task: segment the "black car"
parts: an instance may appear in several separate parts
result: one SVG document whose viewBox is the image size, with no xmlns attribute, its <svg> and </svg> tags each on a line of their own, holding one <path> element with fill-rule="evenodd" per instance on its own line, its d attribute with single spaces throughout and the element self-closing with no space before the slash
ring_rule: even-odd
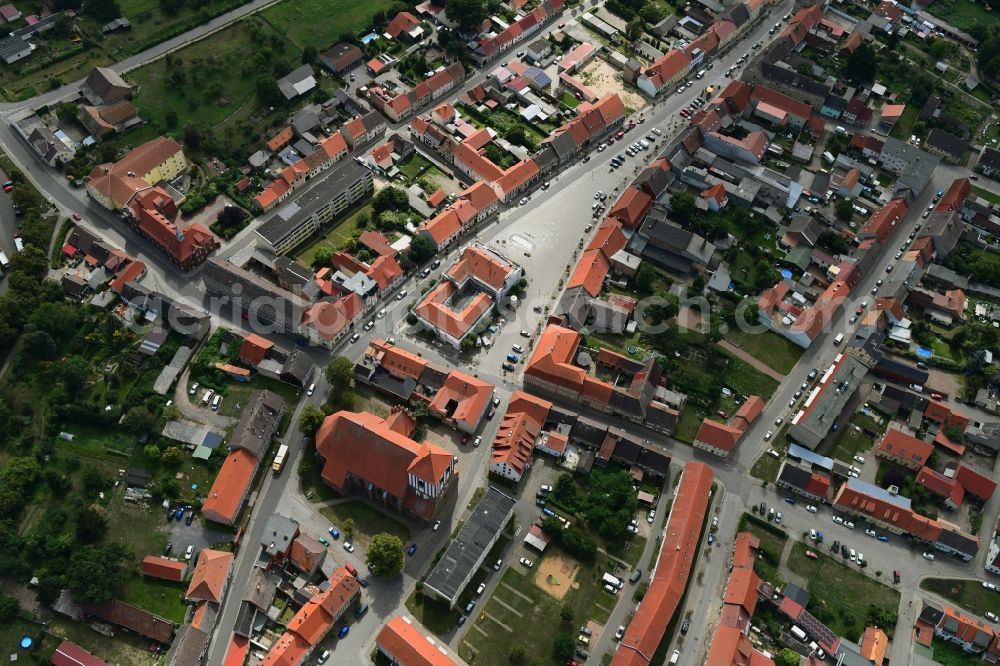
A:
<svg viewBox="0 0 1000 666">
<path fill-rule="evenodd" d="M 359 584 L 362 588 L 367 588 L 368 584 L 366 580 L 358 576 L 356 579 Z"/>
<path fill-rule="evenodd" d="M 194 513 L 192 512 L 187 514 L 185 521 L 186 525 L 191 525 L 194 517 Z"/>
<path fill-rule="evenodd" d="M 501 367 L 506 371 L 510 372 L 514 372 L 515 371 L 515 367 L 513 364 L 504 362 Z"/>
<path fill-rule="evenodd" d="M 586 156 L 585 154 L 582 161 L 584 162 L 588 162 L 591 158 L 591 157 L 588 153 Z"/>
<path fill-rule="evenodd" d="M 682 635 L 686 635 L 688 631 L 690 626 L 689 621 L 685 620 L 682 624 L 680 630 L 682 634 Z"/>
<path fill-rule="evenodd" d="M 165 546 L 163 552 L 163 556 L 167 556 L 171 551 L 173 546 L 172 542 L 168 542 Z"/>
<path fill-rule="evenodd" d="M 580 649 L 579 648 L 576 652 L 577 659 L 578 658 L 582 660 L 586 660 L 589 656 L 589 654 L 586 650 Z"/>
<path fill-rule="evenodd" d="M 436 259 L 431 263 L 431 268 L 434 269 L 438 268 L 441 264 L 441 260 L 437 259 Z"/>
</svg>

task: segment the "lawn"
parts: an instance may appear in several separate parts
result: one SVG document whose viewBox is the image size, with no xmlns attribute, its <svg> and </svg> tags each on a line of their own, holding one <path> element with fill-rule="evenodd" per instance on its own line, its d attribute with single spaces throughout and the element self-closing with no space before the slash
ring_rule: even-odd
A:
<svg viewBox="0 0 1000 666">
<path fill-rule="evenodd" d="M 17 618 L 0 625 L 0 655 L 18 654 L 17 664 L 50 664 L 50 656 L 57 646 L 59 641 L 45 635 L 43 626 Z M 19 642 L 23 636 L 29 636 L 35 639 L 36 643 L 31 652 L 20 651 Z"/>
<path fill-rule="evenodd" d="M 261 15 L 267 22 L 301 49 L 310 46 L 323 50 L 340 40 L 341 36 L 357 35 L 371 27 L 373 17 L 376 12 L 388 9 L 393 3 L 388 0 L 367 0 L 363 3 L 356 0 L 285 0 L 280 3 L 263 11 Z"/>
<path fill-rule="evenodd" d="M 316 258 L 317 251 L 324 249 L 335 251 L 342 249 L 348 241 L 359 231 L 357 221 L 362 214 L 367 215 L 370 220 L 373 213 L 372 204 L 366 204 L 349 212 L 339 222 L 335 222 L 333 227 L 322 237 L 311 241 L 300 250 L 296 250 L 295 259 L 306 266 L 312 266 Z"/>
<path fill-rule="evenodd" d="M 874 443 L 874 438 L 864 431 L 884 432 L 885 426 L 879 424 L 869 416 L 859 413 L 852 416 L 849 422 L 840 432 L 830 453 L 831 457 L 853 464 L 853 456 L 860 454 L 867 457 Z"/>
<path fill-rule="evenodd" d="M 186 610 L 186 606 L 183 601 L 186 584 L 134 575 L 125 582 L 124 590 L 121 599 L 154 614 L 179 624 L 183 623 Z"/>
<path fill-rule="evenodd" d="M 678 423 L 675 430 L 674 437 L 681 441 L 692 443 L 695 437 L 705 415 L 704 411 L 695 406 L 690 403 L 685 403 L 679 417 Z"/>
<path fill-rule="evenodd" d="M 727 334 L 726 339 L 733 344 L 743 349 L 760 361 L 782 374 L 786 374 L 790 372 L 803 354 L 804 349 L 772 331 L 766 331 L 761 334 L 754 334 L 742 331 L 733 327 Z"/>
<path fill-rule="evenodd" d="M 827 625 L 837 635 L 844 636 L 850 640 L 857 640 L 866 625 L 869 611 L 872 607 L 888 609 L 895 613 L 899 604 L 899 592 L 868 577 L 856 566 L 848 566 L 840 561 L 802 543 L 795 543 L 786 565 L 792 572 L 805 579 L 805 587 L 813 594 L 807 610 Z M 804 557 L 807 548 L 817 552 L 817 560 Z"/>
<path fill-rule="evenodd" d="M 571 109 L 577 108 L 580 102 L 574 95 L 568 92 L 563 92 L 560 97 L 560 101 L 566 106 Z"/>
<path fill-rule="evenodd" d="M 977 616 L 981 616 L 987 611 L 995 611 L 1000 605 L 1000 593 L 984 588 L 979 581 L 974 579 L 966 580 L 952 579 L 926 578 L 919 583 L 921 588 L 950 600 Z"/>
<path fill-rule="evenodd" d="M 909 138 L 912 129 L 918 119 L 919 111 L 919 107 L 908 103 L 899 119 L 893 127 L 890 133 L 891 136 L 905 141 Z"/>
<path fill-rule="evenodd" d="M 414 152 L 403 161 L 397 165 L 401 173 L 410 181 L 414 181 L 426 173 L 429 172 L 433 173 L 436 168 L 431 162 L 418 153 Z"/>
<path fill-rule="evenodd" d="M 397 536 L 406 545 L 410 536 L 410 531 L 408 527 L 394 517 L 385 514 L 361 500 L 349 500 L 349 501 L 331 506 L 322 508 L 321 512 L 335 525 L 342 530 L 347 519 L 353 519 L 355 527 L 354 536 L 355 541 L 361 544 L 367 543 L 370 538 L 376 534 L 385 532 Z"/>
<path fill-rule="evenodd" d="M 64 617 L 57 615 L 49 626 L 49 631 L 56 636 L 68 639 L 100 658 L 120 666 L 146 666 L 150 665 L 149 639 L 125 631 L 117 630 L 112 638 L 98 633 L 82 623 L 77 623 Z M 51 648 L 53 652 L 58 645 L 57 641 Z"/>
<path fill-rule="evenodd" d="M 998 18 L 995 12 L 989 12 L 981 5 L 971 0 L 939 0 L 926 8 L 927 12 L 960 29 L 966 31 L 977 25 L 988 25 L 995 24 Z"/>
<path fill-rule="evenodd" d="M 553 641 L 560 632 L 576 636 L 576 628 L 592 619 L 602 623 L 607 620 L 615 601 L 602 589 L 601 576 L 607 570 L 599 559 L 598 564 L 581 566 L 576 575 L 576 586 L 559 602 L 534 584 L 535 569 L 525 570 L 517 564 L 507 568 L 492 597 L 486 602 L 481 601 L 463 640 L 459 646 L 459 655 L 467 661 L 483 666 L 510 666 L 508 658 L 512 645 L 516 644 L 534 647 L 533 655 L 541 658 L 541 663 L 549 663 Z M 560 610 L 564 605 L 573 610 L 572 622 L 566 623 L 560 619 Z M 536 569 L 544 558 L 560 552 L 551 546 L 535 565 Z"/>
<path fill-rule="evenodd" d="M 984 663 L 980 656 L 967 653 L 957 646 L 936 637 L 932 641 L 933 661 L 944 666 L 980 666 Z"/>
<path fill-rule="evenodd" d="M 1000 204 L 1000 196 L 990 191 L 980 187 L 972 186 L 972 191 L 978 196 L 995 204 Z"/>
<path fill-rule="evenodd" d="M 449 608 L 447 602 L 426 596 L 415 590 L 406 601 L 406 607 L 419 622 L 434 634 L 442 635 L 454 629 L 460 616 L 460 610 Z M 474 589 L 473 585 L 479 585 L 474 581 L 469 585 Z"/>
<path fill-rule="evenodd" d="M 751 469 L 751 475 L 755 478 L 770 482 L 776 479 L 782 461 L 781 457 L 775 458 L 764 451 Z M 770 448 L 775 450 L 780 454 L 784 454 L 788 447 L 787 436 L 788 423 L 782 425 L 780 429 L 773 437 L 770 443 Z"/>
<path fill-rule="evenodd" d="M 783 586 L 784 582 L 778 575 L 778 566 L 788 535 L 780 535 L 768 528 L 781 529 L 746 512 L 741 518 L 738 531 L 747 531 L 758 537 L 760 544 L 759 556 L 754 564 L 754 570 L 757 575 L 777 586 Z"/>
</svg>

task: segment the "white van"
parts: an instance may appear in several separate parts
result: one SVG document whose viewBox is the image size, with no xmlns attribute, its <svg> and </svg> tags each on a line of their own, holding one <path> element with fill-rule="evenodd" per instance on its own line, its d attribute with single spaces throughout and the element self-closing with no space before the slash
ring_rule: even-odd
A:
<svg viewBox="0 0 1000 666">
<path fill-rule="evenodd" d="M 674 650 L 670 658 L 669 663 L 669 664 L 674 665 L 672 664 L 677 664 L 679 660 L 680 654 L 679 650 Z"/>
<path fill-rule="evenodd" d="M 864 559 L 864 554 L 859 552 L 857 556 L 857 562 L 860 566 L 863 563 Z"/>
<path fill-rule="evenodd" d="M 307 390 L 307 394 L 308 396 L 312 396 L 315 390 L 315 383 L 311 383 L 308 388 Z"/>
<path fill-rule="evenodd" d="M 840 345 L 843 341 L 844 337 L 844 333 L 839 333 L 834 339 L 833 344 L 836 345 Z"/>
<path fill-rule="evenodd" d="M 816 530 L 811 528 L 809 531 L 809 538 L 814 541 L 816 540 Z"/>
<path fill-rule="evenodd" d="M 203 406 L 208 406 L 210 403 L 214 394 L 214 391 L 208 388 L 203 395 L 202 400 Z"/>
<path fill-rule="evenodd" d="M 212 407 L 211 407 L 213 411 L 218 411 L 219 408 L 223 399 L 221 395 L 216 395 L 212 402 Z"/>
</svg>

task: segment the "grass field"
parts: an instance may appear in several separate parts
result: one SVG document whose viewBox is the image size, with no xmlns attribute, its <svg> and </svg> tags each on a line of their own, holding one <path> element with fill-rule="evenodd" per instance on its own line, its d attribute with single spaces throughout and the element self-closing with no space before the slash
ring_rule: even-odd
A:
<svg viewBox="0 0 1000 666">
<path fill-rule="evenodd" d="M 775 458 L 764 451 L 755 463 L 751 470 L 751 475 L 756 478 L 770 482 L 776 479 L 783 458 Z M 770 443 L 770 448 L 783 455 L 788 448 L 787 437 L 786 437 L 788 425 L 784 424 L 773 437 Z"/>
<path fill-rule="evenodd" d="M 1000 19 L 996 12 L 989 12 L 980 4 L 971 0 L 940 0 L 927 7 L 927 12 L 962 30 L 967 31 L 976 25 L 987 25 L 994 24 Z"/>
<path fill-rule="evenodd" d="M 756 358 L 778 372 L 785 374 L 791 371 L 805 350 L 772 331 L 767 331 L 762 334 L 750 334 L 734 328 L 727 333 L 726 339 L 735 345 L 743 349 Z"/>
<path fill-rule="evenodd" d="M 147 666 L 150 662 L 149 639 L 124 631 L 117 631 L 113 637 L 107 637 L 94 631 L 87 626 L 57 615 L 49 627 L 49 631 L 57 636 L 68 639 L 87 650 L 98 657 L 120 666 Z M 57 640 L 51 646 L 53 652 L 58 645 Z"/>
<path fill-rule="evenodd" d="M 183 596 L 187 586 L 183 583 L 174 583 L 170 581 L 154 579 L 135 575 L 127 580 L 123 594 L 121 598 L 125 601 L 159 616 L 179 624 L 183 623 L 186 607 L 183 601 Z"/>
<path fill-rule="evenodd" d="M 259 50 L 261 38 L 276 37 L 271 43 L 274 55 L 279 56 L 281 48 L 274 48 L 275 41 L 282 47 L 283 40 L 271 29 L 257 22 L 261 34 L 255 36 L 248 21 L 242 21 L 221 31 L 209 39 L 187 46 L 170 57 L 159 60 L 130 73 L 130 77 L 140 88 L 134 100 L 143 117 L 165 127 L 173 124 L 182 129 L 193 120 L 203 127 L 212 127 L 224 121 L 245 104 L 254 104 L 256 75 L 253 56 Z M 176 123 L 168 123 L 168 116 L 172 111 L 177 117 Z M 170 74 L 179 70 L 183 75 Z"/>
<path fill-rule="evenodd" d="M 430 631 L 435 634 L 442 635 L 454 629 L 461 614 L 459 609 L 450 609 L 446 602 L 424 596 L 421 592 L 414 591 L 406 601 L 406 607 L 414 617 Z M 468 586 L 474 589 L 473 585 L 479 585 L 474 581 Z"/>
<path fill-rule="evenodd" d="M 868 430 L 879 432 L 884 432 L 884 426 L 878 424 L 872 418 L 862 414 L 855 414 L 840 432 L 830 453 L 831 457 L 853 464 L 853 456 L 859 454 L 867 457 L 874 443 L 874 439 L 864 431 Z"/>
<path fill-rule="evenodd" d="M 286 0 L 262 12 L 264 19 L 301 49 L 310 46 L 320 49 L 325 49 L 340 40 L 340 36 L 349 33 L 355 35 L 371 26 L 373 16 L 377 11 L 386 9 L 393 4 L 388 0 L 368 0 L 362 3 L 355 0 Z"/>
<path fill-rule="evenodd" d="M 950 600 L 967 610 L 980 617 L 987 611 L 995 612 L 1000 606 L 1000 593 L 984 588 L 978 580 L 967 580 L 928 578 L 920 582 L 921 588 Z"/>
<path fill-rule="evenodd" d="M 972 186 L 973 192 L 980 197 L 995 204 L 1000 204 L 1000 196 L 990 191 L 980 187 Z"/>
<path fill-rule="evenodd" d="M 331 228 L 325 235 L 314 239 L 295 253 L 295 259 L 307 266 L 312 266 L 318 250 L 327 249 L 334 251 L 342 249 L 346 243 L 358 230 L 357 220 L 361 214 L 367 215 L 370 219 L 372 215 L 372 207 L 369 203 L 351 211 Z"/>
<path fill-rule="evenodd" d="M 754 571 L 761 577 L 777 586 L 784 586 L 784 581 L 778 576 L 777 567 L 788 536 L 782 537 L 758 524 L 751 514 L 745 514 L 741 520 L 740 531 L 747 531 L 757 536 L 760 541 L 760 557 L 754 562 Z"/>
<path fill-rule="evenodd" d="M 18 618 L 14 618 L 10 621 L 0 625 L 0 655 L 18 654 L 17 664 L 51 664 L 50 657 L 58 644 L 58 640 L 44 635 L 44 626 Z M 36 642 L 31 652 L 24 652 L 20 650 L 19 643 L 23 636 L 31 636 Z"/>
<path fill-rule="evenodd" d="M 680 414 L 674 435 L 676 439 L 689 443 L 693 442 L 695 436 L 705 415 L 704 411 L 693 405 L 685 404 Z"/>
<path fill-rule="evenodd" d="M 346 502 L 320 509 L 324 516 L 331 520 L 339 529 L 343 530 L 344 522 L 349 518 L 353 519 L 355 526 L 354 540 L 363 544 L 376 534 L 384 532 L 397 536 L 406 546 L 410 535 L 410 530 L 403 523 L 360 500 L 351 500 Z"/>
<path fill-rule="evenodd" d="M 804 578 L 812 597 L 808 607 L 811 613 L 826 623 L 835 634 L 846 637 L 850 640 L 857 640 L 864 629 L 870 606 L 896 610 L 899 603 L 899 592 L 869 578 L 855 566 L 848 566 L 820 551 L 816 551 L 819 558 L 815 560 L 805 557 L 806 544 L 795 543 L 787 562 L 788 568 L 794 573 Z"/>
</svg>

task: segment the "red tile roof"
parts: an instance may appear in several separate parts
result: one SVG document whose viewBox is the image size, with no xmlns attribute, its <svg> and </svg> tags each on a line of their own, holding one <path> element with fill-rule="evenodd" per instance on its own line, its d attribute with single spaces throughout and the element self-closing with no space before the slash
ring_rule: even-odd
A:
<svg viewBox="0 0 1000 666">
<path fill-rule="evenodd" d="M 920 469 L 916 477 L 916 483 L 922 486 L 931 492 L 943 498 L 950 499 L 952 503 L 956 506 L 960 505 L 964 494 L 964 489 L 953 479 L 945 476 L 926 466 Z"/>
<path fill-rule="evenodd" d="M 860 241 L 869 238 L 876 238 L 880 243 L 884 244 L 898 223 L 904 218 L 908 211 L 908 207 L 904 199 L 894 199 L 877 210 L 869 219 L 858 233 L 857 237 Z"/>
<path fill-rule="evenodd" d="M 807 120 L 810 116 L 812 112 L 812 107 L 808 104 L 801 102 L 790 97 L 761 85 L 758 85 L 753 88 L 751 95 L 752 99 L 769 104 L 789 114 L 797 117 L 803 120 Z"/>
<path fill-rule="evenodd" d="M 544 329 L 526 366 L 524 374 L 574 390 L 578 393 L 582 391 L 584 378 L 586 374 L 583 368 L 575 365 L 573 355 L 580 341 L 580 336 L 576 331 L 556 325 L 549 325 Z"/>
<path fill-rule="evenodd" d="M 966 492 L 975 496 L 984 502 L 989 500 L 995 491 L 998 483 L 989 477 L 982 474 L 963 464 L 959 464 L 956 471 L 955 478 L 956 482 L 964 488 Z"/>
<path fill-rule="evenodd" d="M 109 666 L 106 662 L 96 657 L 71 641 L 64 639 L 57 648 L 51 657 L 51 663 L 55 666 Z"/>
<path fill-rule="evenodd" d="M 644 71 L 643 75 L 650 78 L 654 84 L 654 88 L 658 89 L 668 84 L 678 75 L 687 70 L 690 63 L 690 57 L 686 52 L 676 49 L 671 49 L 657 60 Z"/>
<path fill-rule="evenodd" d="M 420 24 L 419 20 L 409 12 L 403 11 L 397 14 L 388 25 L 384 32 L 393 38 L 398 38 L 401 33 L 407 33 Z"/>
<path fill-rule="evenodd" d="M 494 391 L 494 386 L 488 382 L 453 369 L 447 376 L 444 382 L 431 401 L 429 407 L 432 412 L 465 424 L 470 430 L 478 427 L 490 404 Z"/>
<path fill-rule="evenodd" d="M 880 441 L 875 451 L 876 455 L 882 454 L 904 459 L 914 466 L 924 466 L 933 451 L 933 445 L 890 427 Z"/>
<path fill-rule="evenodd" d="M 142 262 L 137 260 L 133 260 L 112 280 L 109 286 L 111 290 L 117 293 L 121 293 L 125 285 L 140 278 L 146 271 L 146 265 Z"/>
<path fill-rule="evenodd" d="M 859 645 L 861 649 L 860 655 L 875 664 L 882 665 L 886 650 L 888 646 L 888 635 L 878 627 L 868 626 L 862 635 Z"/>
<path fill-rule="evenodd" d="M 743 112 L 743 111 L 749 103 L 751 98 L 751 87 L 746 83 L 740 80 L 733 80 L 712 100 L 712 104 L 717 105 L 726 104 L 730 110 L 738 114 Z"/>
<path fill-rule="evenodd" d="M 329 588 L 309 599 L 288 623 L 287 630 L 271 648 L 262 662 L 262 666 L 300 666 L 307 653 L 318 645 L 343 614 L 360 594 L 360 585 L 355 577 L 343 567 L 339 567 L 331 575 Z"/>
<path fill-rule="evenodd" d="M 265 358 L 266 354 L 273 346 L 272 342 L 256 334 L 251 333 L 244 338 L 239 351 L 239 359 L 243 362 L 253 366 L 257 365 Z"/>
<path fill-rule="evenodd" d="M 179 582 L 183 580 L 187 568 L 185 563 L 177 560 L 159 556 L 148 555 L 142 560 L 141 567 L 141 573 L 146 576 Z"/>
<path fill-rule="evenodd" d="M 272 152 L 276 152 L 280 150 L 285 146 L 288 145 L 294 136 L 294 131 L 291 126 L 287 126 L 267 141 L 267 147 Z"/>
<path fill-rule="evenodd" d="M 443 645 L 436 641 L 432 642 L 414 626 L 412 621 L 402 616 L 395 616 L 383 626 L 376 638 L 376 644 L 381 650 L 390 655 L 401 666 L 455 666 L 455 662 L 448 655 L 447 644 Z"/>
<path fill-rule="evenodd" d="M 949 211 L 960 210 L 971 192 L 971 184 L 968 178 L 963 177 L 955 180 L 949 187 L 936 205 L 935 210 L 942 211 Z"/>
<path fill-rule="evenodd" d="M 846 509 L 871 518 L 879 522 L 889 524 L 927 541 L 936 541 L 941 534 L 941 527 L 938 522 L 918 514 L 912 510 L 886 501 L 880 497 L 872 496 L 851 487 L 849 483 L 841 485 L 833 502 L 834 506 Z"/>
<path fill-rule="evenodd" d="M 611 661 L 611 666 L 647 666 L 673 617 L 686 588 L 696 552 L 701 542 L 701 533 L 705 518 L 714 475 L 710 467 L 697 461 L 686 463 L 674 500 L 665 530 L 656 565 L 648 588 Z"/>
<path fill-rule="evenodd" d="M 323 457 L 322 479 L 335 489 L 344 490 L 349 478 L 362 479 L 400 499 L 407 495 L 409 475 L 415 476 L 428 484 L 437 485 L 452 464 L 452 454 L 429 442 L 418 443 L 407 435 L 391 429 L 386 420 L 367 412 L 356 413 L 342 410 L 327 417 L 315 436 L 317 452 Z"/>
<path fill-rule="evenodd" d="M 233 553 L 206 548 L 201 550 L 188 588 L 185 596 L 188 600 L 201 601 L 210 601 L 216 603 L 221 603 L 224 589 L 226 585 L 233 558 Z"/>
<path fill-rule="evenodd" d="M 415 314 L 431 324 L 434 328 L 444 331 L 447 335 L 456 340 L 464 338 L 480 320 L 493 306 L 494 300 L 488 295 L 481 292 L 477 293 L 465 303 L 461 310 L 456 310 L 451 307 L 451 300 L 460 289 L 452 281 L 444 280 L 427 293 L 415 309 Z"/>
<path fill-rule="evenodd" d="M 600 293 L 605 279 L 610 269 L 610 264 L 604 254 L 599 250 L 586 250 L 578 262 L 572 274 L 566 284 L 566 290 L 581 287 L 592 297 L 597 297 Z"/>
<path fill-rule="evenodd" d="M 203 514 L 210 520 L 230 525 L 234 524 L 243 504 L 257 469 L 258 461 L 254 455 L 245 449 L 237 449 L 229 454 L 222 464 L 202 509 Z"/>
<path fill-rule="evenodd" d="M 605 219 L 594 233 L 593 238 L 586 248 L 588 250 L 598 249 L 609 259 L 616 253 L 624 248 L 627 240 L 622 230 L 622 225 L 618 220 L 612 219 Z"/>
<path fill-rule="evenodd" d="M 608 216 L 618 219 L 623 225 L 631 229 L 636 229 L 642 221 L 652 204 L 652 196 L 632 185 L 624 190 L 618 200 L 610 210 Z"/>
</svg>

